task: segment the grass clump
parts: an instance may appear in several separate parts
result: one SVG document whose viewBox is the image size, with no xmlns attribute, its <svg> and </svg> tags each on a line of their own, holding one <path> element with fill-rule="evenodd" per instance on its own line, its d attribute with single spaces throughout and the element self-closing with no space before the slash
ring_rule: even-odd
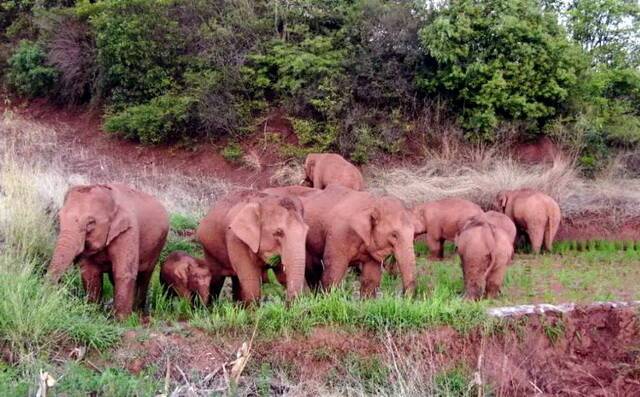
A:
<svg viewBox="0 0 640 397">
<path fill-rule="evenodd" d="M 170 226 L 172 230 L 179 232 L 190 230 L 195 230 L 198 226 L 198 220 L 192 216 L 178 213 L 174 213 L 170 215 Z"/>
</svg>

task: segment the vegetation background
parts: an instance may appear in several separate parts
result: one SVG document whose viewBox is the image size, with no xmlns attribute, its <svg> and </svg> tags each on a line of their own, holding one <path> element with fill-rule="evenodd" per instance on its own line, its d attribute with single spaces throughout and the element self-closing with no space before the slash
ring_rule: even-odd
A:
<svg viewBox="0 0 640 397">
<path fill-rule="evenodd" d="M 616 228 L 638 217 L 640 157 L 640 8 L 634 0 L 394 1 L 366 0 L 5 0 L 0 5 L 0 71 L 5 88 L 18 97 L 41 98 L 66 106 L 89 105 L 103 112 L 105 131 L 147 145 L 222 142 L 224 158 L 242 162 L 244 142 L 272 112 L 283 112 L 292 122 L 298 145 L 273 135 L 284 158 L 300 158 L 310 151 L 338 151 L 357 163 L 375 162 L 380 154 L 400 158 L 424 151 L 422 166 L 387 170 L 371 165 L 366 176 L 372 189 L 396 195 L 409 203 L 459 195 L 486 206 L 500 189 L 532 186 L 557 197 L 568 220 L 596 214 Z M 419 282 L 417 299 L 400 299 L 398 279 L 384 275 L 381 299 L 362 301 L 357 298 L 357 278 L 351 274 L 343 287 L 327 295 L 306 295 L 287 308 L 280 285 L 265 284 L 263 303 L 253 310 L 235 306 L 228 295 L 207 309 L 163 296 L 156 275 L 151 289 L 150 318 L 135 317 L 118 324 L 109 315 L 110 284 L 105 282 L 106 299 L 101 306 L 85 303 L 77 269 L 69 274 L 64 288 L 52 288 L 41 280 L 56 237 L 56 213 L 68 184 L 118 179 L 158 196 L 171 212 L 171 231 L 165 254 L 178 249 L 200 254 L 189 235 L 211 202 L 235 187 L 213 177 L 187 178 L 176 170 L 120 169 L 115 158 L 95 158 L 91 147 L 76 151 L 65 142 L 56 142 L 57 128 L 14 114 L 8 105 L 0 123 L 0 395 L 35 395 L 42 370 L 59 381 L 52 392 L 70 395 L 239 395 L 306 394 L 310 389 L 326 395 L 508 395 L 558 391 L 593 384 L 585 395 L 603 391 L 623 395 L 618 385 L 637 385 L 637 313 L 611 330 L 596 321 L 575 327 L 570 317 L 502 323 L 487 314 L 487 307 L 541 302 L 552 303 L 638 299 L 640 244 L 635 241 L 561 241 L 551 254 L 535 257 L 519 251 L 505 281 L 505 294 L 495 301 L 463 302 L 461 268 L 454 254 L 442 263 L 427 262 L 425 247 L 417 243 Z M 559 159 L 550 166 L 529 167 L 497 154 L 498 149 L 542 136 L 548 136 L 577 159 L 578 172 L 595 180 L 578 177 L 573 162 Z M 483 356 L 498 344 L 513 365 L 497 375 Z M 300 166 L 290 162 L 272 176 L 274 185 L 300 181 Z M 244 342 L 249 342 L 248 366 L 230 381 L 228 375 Z M 601 341 L 602 351 L 584 349 L 581 341 Z M 622 165 L 612 161 L 619 151 L 629 151 Z M 522 383 L 504 376 L 505 372 L 522 375 Z M 541 336 L 544 343 L 532 345 L 530 335 Z M 196 359 L 207 353 L 205 370 Z M 567 352 L 577 352 L 580 359 L 571 361 Z"/>
<path fill-rule="evenodd" d="M 377 153 L 407 154 L 413 141 L 451 133 L 461 140 L 476 143 L 524 141 L 546 135 L 577 155 L 582 171 L 589 176 L 599 172 L 618 149 L 636 148 L 640 140 L 640 5 L 635 0 L 497 0 L 421 1 L 347 0 L 7 0 L 0 5 L 0 69 L 8 86 L 21 96 L 44 97 L 67 104 L 90 103 L 105 109 L 104 130 L 147 144 L 214 139 L 230 142 L 225 152 L 231 160 L 241 156 L 236 142 L 254 131 L 260 120 L 275 109 L 283 109 L 292 121 L 301 148 L 283 144 L 283 156 L 302 156 L 309 151 L 337 151 L 362 164 Z"/>
</svg>

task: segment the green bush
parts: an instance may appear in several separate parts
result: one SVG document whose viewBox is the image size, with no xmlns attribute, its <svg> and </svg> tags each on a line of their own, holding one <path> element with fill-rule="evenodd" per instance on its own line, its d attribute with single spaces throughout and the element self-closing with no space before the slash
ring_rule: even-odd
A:
<svg viewBox="0 0 640 397">
<path fill-rule="evenodd" d="M 191 133 L 189 129 L 193 124 L 192 110 L 193 102 L 192 97 L 165 95 L 153 99 L 148 103 L 129 107 L 106 117 L 104 126 L 106 131 L 118 134 L 127 139 L 135 140 L 145 144 L 160 144 L 175 141 Z"/>
<path fill-rule="evenodd" d="M 55 83 L 58 73 L 56 69 L 50 66 L 46 65 L 46 55 L 42 48 L 37 44 L 29 41 L 22 41 L 17 48 L 15 52 L 9 60 L 9 69 L 7 77 L 10 84 L 19 94 L 31 97 L 35 97 L 42 96 L 48 93 Z"/>
<path fill-rule="evenodd" d="M 432 23 L 423 27 L 420 34 L 426 53 L 435 66 L 435 70 L 424 70 L 419 84 L 428 92 L 439 94 L 451 99 L 470 138 L 477 140 L 491 140 L 495 139 L 494 130 L 502 121 L 524 121 L 534 128 L 558 114 L 576 80 L 576 66 L 579 56 L 578 49 L 570 44 L 563 29 L 558 25 L 556 16 L 542 11 L 539 2 L 532 0 L 518 0 L 507 2 L 500 0 L 481 1 L 464 0 L 451 3 L 437 12 Z"/>
<path fill-rule="evenodd" d="M 244 154 L 242 147 L 238 143 L 234 142 L 230 142 L 222 149 L 221 154 L 225 159 L 230 162 L 237 163 L 241 161 Z"/>
<path fill-rule="evenodd" d="M 180 57 L 180 46 L 186 42 L 179 34 L 179 26 L 172 14 L 171 2 L 154 0 L 108 0 L 94 4 L 83 4 L 81 10 L 88 18 L 95 31 L 97 52 L 97 62 L 101 72 L 101 88 L 106 96 L 116 105 L 137 104 L 167 93 L 175 84 L 176 77 L 179 73 Z"/>
</svg>

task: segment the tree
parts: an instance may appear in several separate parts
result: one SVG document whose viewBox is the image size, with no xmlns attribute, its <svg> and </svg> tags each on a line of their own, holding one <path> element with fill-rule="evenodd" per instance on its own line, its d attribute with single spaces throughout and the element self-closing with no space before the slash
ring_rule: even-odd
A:
<svg viewBox="0 0 640 397">
<path fill-rule="evenodd" d="M 635 67 L 640 65 L 640 3 L 636 0 L 573 0 L 567 11 L 568 19 L 568 27 L 574 40 L 580 44 L 584 50 L 592 55 L 595 64 L 604 64 L 616 67 Z"/>
<path fill-rule="evenodd" d="M 451 2 L 445 7 L 437 11 L 433 22 L 423 27 L 420 33 L 425 52 L 433 65 L 433 72 L 425 67 L 420 84 L 429 93 L 444 96 L 452 101 L 470 138 L 484 140 L 494 140 L 494 127 L 503 121 L 521 121 L 534 130 L 558 114 L 576 80 L 576 52 L 552 13 L 544 12 L 537 0 L 490 0 L 484 1 L 462 0 Z"/>
</svg>

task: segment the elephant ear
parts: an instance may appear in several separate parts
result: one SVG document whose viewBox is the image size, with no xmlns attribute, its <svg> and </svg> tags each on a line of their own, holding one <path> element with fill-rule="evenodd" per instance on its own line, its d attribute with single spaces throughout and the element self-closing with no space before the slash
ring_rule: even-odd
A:
<svg viewBox="0 0 640 397">
<path fill-rule="evenodd" d="M 232 221 L 229 228 L 234 234 L 250 248 L 253 253 L 258 253 L 261 235 L 260 218 L 260 207 L 258 203 L 248 203 L 242 208 Z"/>
<path fill-rule="evenodd" d="M 350 223 L 352 228 L 355 232 L 364 242 L 365 246 L 369 246 L 371 243 L 373 229 L 378 221 L 379 219 L 379 212 L 377 208 L 370 208 L 357 214 L 352 218 Z"/>
<path fill-rule="evenodd" d="M 131 217 L 129 213 L 121 208 L 118 208 L 113 219 L 112 219 L 107 238 L 106 245 L 110 244 L 113 240 L 121 234 L 128 230 L 131 226 Z"/>
<path fill-rule="evenodd" d="M 304 167 L 305 169 L 305 173 L 307 178 L 310 179 L 312 178 L 313 172 L 315 165 L 316 161 L 314 157 L 311 154 L 307 156 Z"/>
</svg>

